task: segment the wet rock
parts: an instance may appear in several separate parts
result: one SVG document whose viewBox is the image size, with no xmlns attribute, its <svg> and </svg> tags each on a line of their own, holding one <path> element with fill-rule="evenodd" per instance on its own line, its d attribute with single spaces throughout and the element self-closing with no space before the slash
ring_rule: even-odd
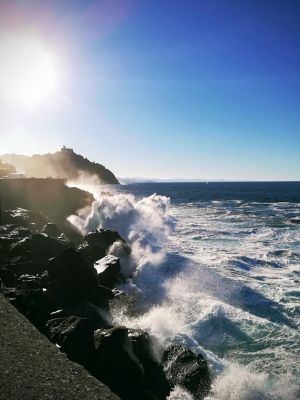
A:
<svg viewBox="0 0 300 400">
<path fill-rule="evenodd" d="M 98 328 L 102 327 L 106 328 L 111 326 L 104 317 L 104 313 L 101 313 L 99 309 L 95 305 L 88 301 L 84 301 L 76 304 L 71 308 L 66 308 L 59 310 L 57 310 L 51 313 L 49 319 L 58 318 L 67 318 L 73 316 L 81 318 L 87 318 L 95 320 L 98 324 Z"/>
<path fill-rule="evenodd" d="M 112 290 L 108 288 L 101 285 L 98 285 L 94 292 L 90 295 L 90 301 L 98 307 L 107 308 L 109 304 L 109 301 L 113 299 L 116 295 L 116 293 Z"/>
<path fill-rule="evenodd" d="M 38 257 L 45 259 L 55 256 L 62 252 L 64 248 L 64 244 L 57 239 L 51 238 L 44 234 L 34 234 L 25 238 L 10 246 L 10 250 L 9 252 L 12 257 L 22 255 L 26 251 L 30 251 L 34 253 Z"/>
<path fill-rule="evenodd" d="M 101 229 L 94 232 L 91 232 L 86 235 L 82 243 L 78 248 L 81 255 L 89 261 L 93 263 L 102 258 L 107 254 L 107 252 L 111 245 L 117 241 L 122 241 L 125 245 L 126 243 L 117 232 L 108 230 Z M 129 250 L 128 246 L 126 245 Z"/>
<path fill-rule="evenodd" d="M 94 266 L 97 272 L 98 281 L 100 285 L 105 286 L 109 288 L 113 288 L 118 283 L 122 281 L 120 272 L 121 268 L 120 263 L 118 258 L 112 255 L 107 255 L 95 263 Z"/>
<path fill-rule="evenodd" d="M 154 357 L 152 347 L 152 343 L 148 334 L 148 333 L 140 329 L 128 329 L 128 335 L 132 345 L 134 354 L 136 355 L 142 364 L 144 369 L 145 380 L 145 384 L 146 388 L 150 391 L 155 398 L 162 400 L 167 398 L 170 393 L 170 385 L 166 378 L 163 367 Z"/>
<path fill-rule="evenodd" d="M 29 229 L 25 227 L 15 227 L 14 229 L 9 232 L 8 236 L 13 239 L 19 240 L 26 237 L 30 235 L 31 233 L 30 229 Z"/>
<path fill-rule="evenodd" d="M 24 286 L 25 287 L 20 287 L 16 290 L 15 297 L 10 297 L 11 303 L 24 315 L 42 332 L 44 333 L 47 320 L 48 320 L 51 309 L 46 291 L 41 288 L 37 289 L 30 289 Z"/>
<path fill-rule="evenodd" d="M 36 274 L 42 274 L 42 273 L 46 268 L 45 266 L 46 264 L 39 261 L 35 254 L 31 251 L 25 251 L 22 255 L 14 257 L 9 261 L 9 267 L 12 272 L 13 273 L 17 276 L 19 276 L 25 274 L 35 275 Z M 11 255 L 10 252 L 9 255 Z"/>
<path fill-rule="evenodd" d="M 41 285 L 41 280 L 38 276 L 27 274 L 23 274 L 25 275 L 21 275 L 17 280 L 17 284 L 16 282 L 17 287 L 24 287 L 28 289 L 36 289 L 43 288 L 42 283 Z"/>
<path fill-rule="evenodd" d="M 11 263 L 10 266 L 10 270 L 16 275 L 29 274 L 33 275 L 34 274 L 40 274 L 44 271 L 46 267 L 42 264 L 38 262 L 34 261 L 26 261 L 28 262 Z"/>
<path fill-rule="evenodd" d="M 66 307 L 81 301 L 88 300 L 92 293 L 97 289 L 98 285 L 96 273 L 94 268 L 83 260 L 79 253 L 74 248 L 70 248 L 65 250 L 58 256 L 50 260 L 47 267 L 49 278 L 49 289 L 55 298 L 58 306 Z"/>
<path fill-rule="evenodd" d="M 41 232 L 46 234 L 51 237 L 57 238 L 60 234 L 61 233 L 57 226 L 53 223 L 48 223 L 43 227 Z"/>
<path fill-rule="evenodd" d="M 3 251 L 7 251 L 11 245 L 12 245 L 18 241 L 18 239 L 12 238 L 8 236 L 1 236 L 0 239 L 0 244 L 3 249 Z"/>
<path fill-rule="evenodd" d="M 14 274 L 11 270 L 7 265 L 0 265 L 0 278 L 2 282 L 5 286 L 11 287 L 15 286 L 16 282 L 16 279 Z"/>
<path fill-rule="evenodd" d="M 47 219 L 44 215 L 37 211 L 29 210 L 20 207 L 16 207 L 16 208 L 8 210 L 2 210 L 2 218 L 3 224 L 12 224 L 18 226 L 27 227 L 31 229 L 38 229 L 47 223 Z"/>
<path fill-rule="evenodd" d="M 134 353 L 131 342 L 128 336 L 128 330 L 124 327 L 115 327 L 111 329 L 100 329 L 94 332 L 94 342 L 96 354 L 93 370 L 94 375 L 108 385 L 119 395 L 125 399 L 132 399 L 134 391 L 144 390 L 144 370 L 141 363 Z"/>
<path fill-rule="evenodd" d="M 94 347 L 94 331 L 103 326 L 99 320 L 100 319 L 88 318 L 84 318 L 76 316 L 71 316 L 66 318 L 57 318 L 49 320 L 47 324 L 47 335 L 52 342 L 60 346 L 61 351 L 65 352 L 70 360 L 81 364 L 90 371 L 93 361 L 95 352 Z"/>
<path fill-rule="evenodd" d="M 206 359 L 200 354 L 196 354 L 190 350 L 181 345 L 177 345 L 175 344 L 166 349 L 163 355 L 163 359 L 162 360 L 167 379 L 172 387 L 179 385 L 187 390 L 198 400 L 204 399 L 204 398 L 209 392 L 211 385 L 211 379 Z"/>
</svg>

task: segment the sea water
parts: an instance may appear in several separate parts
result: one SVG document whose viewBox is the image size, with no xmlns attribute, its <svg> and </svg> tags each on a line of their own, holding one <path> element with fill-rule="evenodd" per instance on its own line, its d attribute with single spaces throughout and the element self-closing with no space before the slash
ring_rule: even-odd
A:
<svg viewBox="0 0 300 400">
<path fill-rule="evenodd" d="M 97 198 L 91 213 L 70 220 L 84 232 L 100 227 L 117 230 L 132 246 L 132 260 L 122 260 L 122 267 L 133 275 L 131 281 L 122 288 L 129 293 L 133 293 L 136 300 L 135 311 L 124 309 L 115 310 L 114 316 L 115 322 L 134 327 L 138 327 L 149 330 L 161 346 L 173 342 L 180 342 L 197 352 L 201 352 L 207 357 L 214 379 L 209 400 L 261 400 L 270 399 L 295 400 L 300 398 L 300 201 L 300 182 L 246 183 L 210 183 L 156 183 L 111 186 L 90 188 Z M 178 386 L 170 396 L 170 400 L 192 399 L 191 395 Z M 117 246 L 110 251 L 120 255 Z"/>
</svg>

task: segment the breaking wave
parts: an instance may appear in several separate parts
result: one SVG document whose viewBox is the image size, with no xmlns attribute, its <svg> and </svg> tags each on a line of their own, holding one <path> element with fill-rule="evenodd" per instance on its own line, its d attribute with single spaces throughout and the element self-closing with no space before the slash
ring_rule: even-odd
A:
<svg viewBox="0 0 300 400">
<path fill-rule="evenodd" d="M 162 347 L 173 341 L 184 343 L 195 351 L 204 353 L 207 358 L 215 380 L 208 400 L 296 400 L 299 395 L 298 379 L 300 375 L 299 361 L 300 349 L 299 320 L 296 310 L 299 300 L 296 282 L 288 281 L 299 269 L 299 253 L 295 250 L 299 239 L 297 228 L 284 223 L 284 205 L 275 204 L 216 201 L 199 203 L 183 202 L 172 206 L 168 197 L 154 194 L 146 197 L 137 197 L 117 189 L 104 192 L 93 187 L 95 201 L 90 211 L 85 210 L 78 216 L 70 216 L 70 220 L 82 234 L 100 228 L 115 230 L 130 243 L 132 250 L 131 258 L 124 254 L 118 244 L 113 245 L 109 252 L 120 256 L 123 271 L 132 276 L 131 283 L 124 286 L 124 290 L 136 292 L 136 313 L 128 313 L 126 306 L 114 311 L 115 322 L 148 330 Z M 191 400 L 191 395 L 179 387 L 175 387 L 168 400 Z M 289 214 L 295 215 L 296 209 L 287 202 L 286 207 Z"/>
</svg>

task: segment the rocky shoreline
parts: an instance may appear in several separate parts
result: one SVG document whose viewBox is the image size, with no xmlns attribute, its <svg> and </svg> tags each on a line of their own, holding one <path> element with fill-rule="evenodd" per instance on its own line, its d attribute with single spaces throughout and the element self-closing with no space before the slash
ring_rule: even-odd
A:
<svg viewBox="0 0 300 400">
<path fill-rule="evenodd" d="M 196 354 L 179 344 L 174 344 L 165 349 L 160 349 L 160 358 L 154 350 L 154 342 L 148 333 L 142 330 L 113 325 L 110 310 L 110 304 L 126 300 L 126 294 L 119 290 L 120 285 L 128 279 L 122 273 L 119 259 L 109 253 L 110 247 L 117 242 L 129 256 L 130 248 L 117 232 L 106 230 L 98 230 L 81 237 L 74 235 L 76 239 L 71 241 L 63 230 L 64 220 L 59 226 L 53 223 L 52 214 L 45 215 L 37 211 L 14 208 L 2 211 L 2 225 L 0 225 L 0 278 L 1 292 L 33 325 L 73 361 L 81 365 L 91 374 L 124 400 L 165 400 L 176 385 L 182 386 L 198 400 L 203 399 L 209 392 L 211 380 L 207 362 L 201 354 Z"/>
</svg>

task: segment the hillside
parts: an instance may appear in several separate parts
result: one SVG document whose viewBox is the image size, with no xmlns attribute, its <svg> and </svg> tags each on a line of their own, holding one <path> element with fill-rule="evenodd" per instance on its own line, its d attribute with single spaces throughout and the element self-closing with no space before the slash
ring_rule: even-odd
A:
<svg viewBox="0 0 300 400">
<path fill-rule="evenodd" d="M 100 184 L 118 184 L 119 182 L 113 173 L 102 165 L 88 160 L 88 159 L 74 152 L 70 149 L 63 148 L 62 150 L 52 154 L 51 153 L 40 155 L 29 156 L 14 154 L 7 154 L 0 156 L 2 161 L 13 165 L 17 171 L 25 173 L 27 177 L 43 178 L 54 177 L 52 178 L 73 179 L 81 178 L 83 176 L 93 177 Z"/>
</svg>

